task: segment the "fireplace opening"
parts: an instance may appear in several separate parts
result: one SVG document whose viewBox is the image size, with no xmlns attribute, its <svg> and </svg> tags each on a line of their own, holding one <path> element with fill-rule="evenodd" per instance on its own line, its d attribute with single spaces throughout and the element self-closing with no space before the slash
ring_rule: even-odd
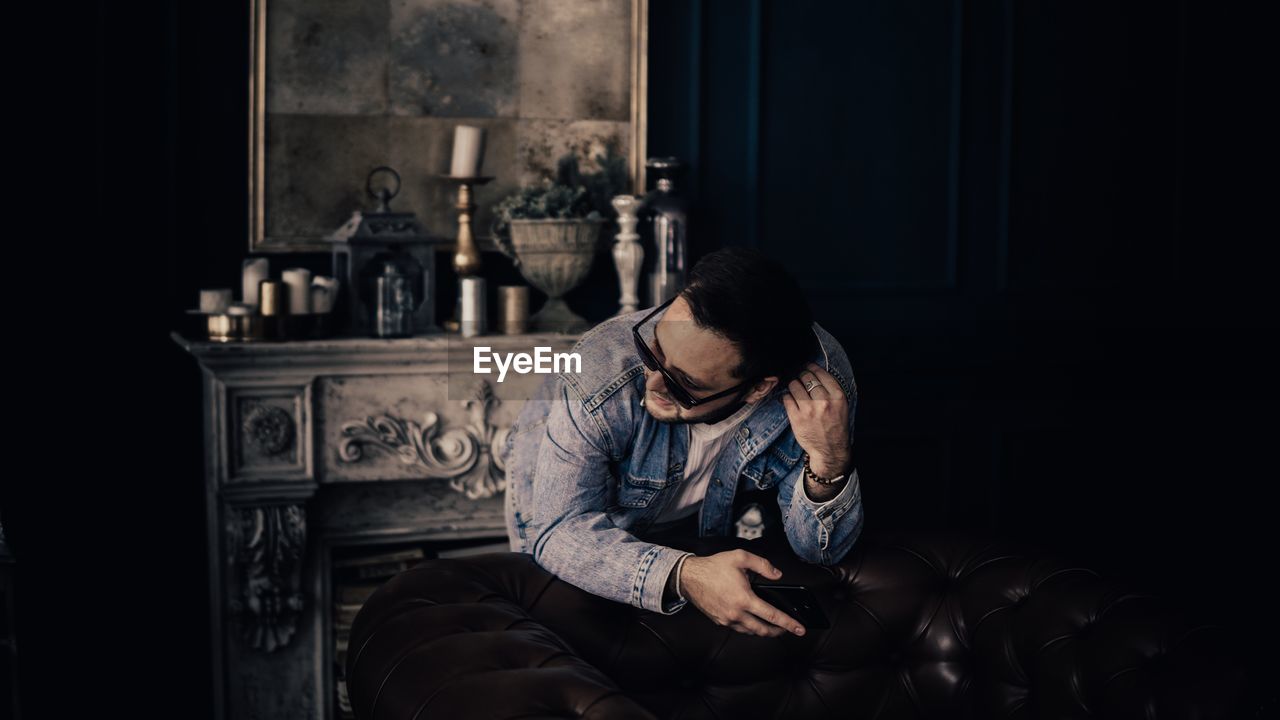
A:
<svg viewBox="0 0 1280 720">
<path fill-rule="evenodd" d="M 352 621 L 370 595 L 386 581 L 428 559 L 453 557 L 510 550 L 509 543 L 505 536 L 407 542 L 395 542 L 339 547 L 334 548 L 330 572 L 332 592 L 331 603 L 332 613 L 330 645 L 332 649 L 332 664 L 335 717 L 341 720 L 354 719 L 347 695 L 345 667 Z"/>
</svg>

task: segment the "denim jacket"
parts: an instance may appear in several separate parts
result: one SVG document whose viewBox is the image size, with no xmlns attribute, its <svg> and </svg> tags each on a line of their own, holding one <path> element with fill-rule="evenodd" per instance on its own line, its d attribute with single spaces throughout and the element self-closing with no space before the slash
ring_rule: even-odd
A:
<svg viewBox="0 0 1280 720">
<path fill-rule="evenodd" d="M 581 355 L 581 372 L 550 375 L 521 411 L 500 450 L 507 471 L 506 524 L 512 550 L 531 553 L 539 565 L 564 580 L 593 594 L 666 615 L 679 611 L 688 601 L 662 597 L 669 573 L 686 552 L 639 539 L 667 504 L 677 496 L 689 441 L 688 425 L 657 422 L 643 407 L 644 371 L 630 331 L 650 310 L 643 310 L 608 319 L 585 333 L 572 350 Z M 776 488 L 785 534 L 798 557 L 814 564 L 833 565 L 849 551 L 861 532 L 863 517 L 859 480 L 855 469 L 836 496 L 823 503 L 813 502 L 804 491 L 802 450 L 793 435 L 781 399 L 787 382 L 780 381 L 770 395 L 760 400 L 716 462 L 698 516 L 699 536 L 731 534 L 735 490 Z M 843 388 L 849 404 L 849 434 L 853 437 L 856 386 L 848 357 L 835 339 L 814 322 L 819 348 L 811 360 L 830 371 Z M 642 329 L 651 341 L 656 319 Z"/>
</svg>

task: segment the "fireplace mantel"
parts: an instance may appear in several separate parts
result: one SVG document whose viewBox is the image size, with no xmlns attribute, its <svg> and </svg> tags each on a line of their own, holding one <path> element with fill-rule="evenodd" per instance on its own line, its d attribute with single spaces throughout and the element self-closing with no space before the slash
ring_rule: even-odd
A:
<svg viewBox="0 0 1280 720">
<path fill-rule="evenodd" d="M 500 445 L 522 404 L 546 375 L 478 375 L 473 372 L 473 347 L 486 346 L 497 352 L 569 351 L 580 336 L 567 334 L 492 335 L 466 339 L 450 333 L 398 339 L 344 338 L 305 341 L 229 343 L 190 340 L 175 332 L 170 337 L 196 359 L 202 371 L 206 512 L 216 718 L 334 718 L 329 567 L 333 548 L 369 543 L 476 538 L 506 539 L 502 508 L 506 474 L 490 448 Z"/>
</svg>

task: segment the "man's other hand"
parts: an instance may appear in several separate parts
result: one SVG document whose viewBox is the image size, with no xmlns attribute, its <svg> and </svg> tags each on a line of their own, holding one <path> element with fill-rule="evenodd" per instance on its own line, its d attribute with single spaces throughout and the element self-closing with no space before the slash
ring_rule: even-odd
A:
<svg viewBox="0 0 1280 720">
<path fill-rule="evenodd" d="M 788 631 L 802 636 L 805 630 L 798 621 L 760 598 L 751 590 L 749 572 L 754 572 L 770 580 L 778 580 L 783 573 L 764 558 L 744 550 L 738 549 L 703 557 L 694 555 L 685 559 L 680 578 L 681 589 L 686 599 L 717 624 L 727 626 L 739 632 L 761 636 L 776 637 Z"/>
</svg>

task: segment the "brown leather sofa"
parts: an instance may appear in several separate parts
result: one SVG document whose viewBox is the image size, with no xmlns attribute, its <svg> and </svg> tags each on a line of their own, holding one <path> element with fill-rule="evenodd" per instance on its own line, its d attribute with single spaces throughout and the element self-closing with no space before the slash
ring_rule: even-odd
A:
<svg viewBox="0 0 1280 720">
<path fill-rule="evenodd" d="M 427 562 L 394 578 L 372 596 L 353 623 L 347 673 L 351 701 L 359 719 L 478 718 L 1267 718 L 1276 711 L 1274 690 L 1262 681 L 1260 666 L 1246 659 L 1244 638 L 1229 625 L 1197 622 L 1159 598 L 1129 592 L 1089 570 L 1062 562 L 1034 548 L 946 533 L 903 533 L 879 537 L 864 535 L 846 558 L 831 568 L 802 563 L 778 541 L 705 538 L 666 543 L 705 554 L 740 546 L 767 557 L 785 573 L 781 581 L 814 587 L 833 626 L 803 637 L 755 638 L 715 624 L 691 605 L 668 617 L 589 595 L 543 570 L 527 554 L 501 553 Z"/>
</svg>

